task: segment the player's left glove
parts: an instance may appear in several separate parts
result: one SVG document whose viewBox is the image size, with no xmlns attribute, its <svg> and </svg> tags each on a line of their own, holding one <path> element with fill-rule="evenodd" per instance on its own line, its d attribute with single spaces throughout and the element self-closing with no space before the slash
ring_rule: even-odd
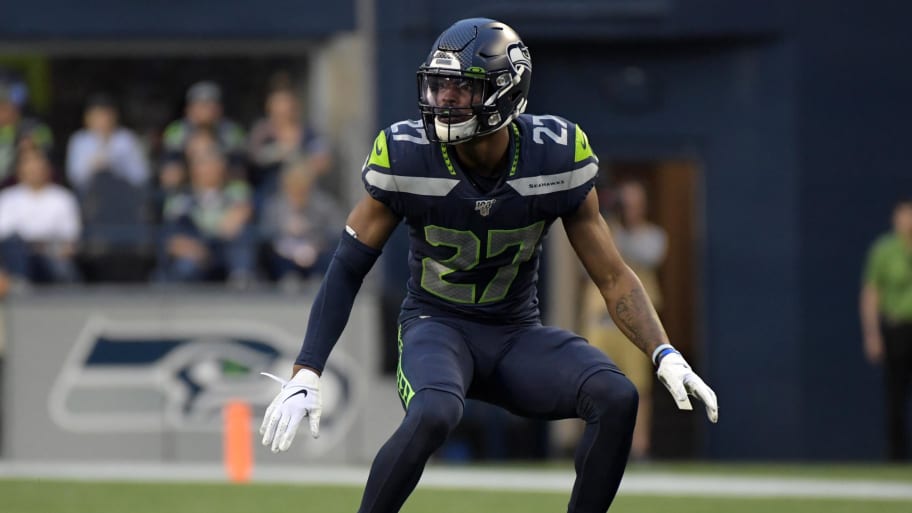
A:
<svg viewBox="0 0 912 513">
<path fill-rule="evenodd" d="M 306 368 L 299 370 L 288 382 L 267 372 L 262 374 L 282 384 L 282 388 L 266 410 L 259 432 L 263 435 L 262 444 L 271 447 L 272 452 L 285 451 L 290 447 L 300 423 L 304 417 L 308 417 L 312 436 L 316 439 L 319 435 L 319 426 L 322 410 L 322 402 L 319 387 L 319 376 L 314 372 Z"/>
<path fill-rule="evenodd" d="M 657 376 L 669 391 L 673 397 L 679 409 L 686 410 L 693 410 L 688 394 L 695 396 L 704 403 L 707 415 L 710 421 L 714 423 L 718 421 L 718 407 L 717 398 L 715 394 L 698 375 L 694 373 L 681 354 L 670 345 L 664 344 L 653 352 L 653 362 L 658 364 Z"/>
</svg>

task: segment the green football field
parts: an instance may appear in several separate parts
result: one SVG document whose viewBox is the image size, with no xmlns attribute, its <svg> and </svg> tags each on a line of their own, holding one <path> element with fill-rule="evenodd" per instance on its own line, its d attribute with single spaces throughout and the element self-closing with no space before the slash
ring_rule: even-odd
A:
<svg viewBox="0 0 912 513">
<path fill-rule="evenodd" d="M 61 481 L 42 480 L 2 479 L 0 483 L 0 510 L 4 513 L 282 513 L 290 512 L 321 513 L 355 513 L 360 497 L 360 487 L 336 486 L 248 484 L 247 485 Z M 846 499 L 821 498 L 673 497 L 621 493 L 610 512 L 647 513 L 670 511 L 677 513 L 825 513 L 912 513 L 912 500 Z M 403 509 L 404 513 L 557 513 L 566 511 L 567 494 L 496 491 L 418 489 Z M 912 467 L 840 466 L 744 466 L 688 465 L 684 466 L 655 466 L 645 470 L 633 469 L 636 475 L 647 475 L 651 472 L 673 472 L 688 476 L 727 475 L 835 480 L 841 483 L 864 481 L 912 486 Z"/>
</svg>

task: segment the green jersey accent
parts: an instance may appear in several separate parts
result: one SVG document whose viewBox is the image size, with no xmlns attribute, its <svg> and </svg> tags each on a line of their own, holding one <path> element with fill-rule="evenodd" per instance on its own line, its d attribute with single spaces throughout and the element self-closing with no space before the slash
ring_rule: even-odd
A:
<svg viewBox="0 0 912 513">
<path fill-rule="evenodd" d="M 400 398 L 406 410 L 415 394 L 414 389 L 405 375 L 402 366 L 402 353 L 403 349 L 402 330 L 401 323 L 398 327 L 397 340 L 398 338 L 398 354 L 397 377 L 397 387 Z"/>
<path fill-rule="evenodd" d="M 380 131 L 374 142 L 373 148 L 368 159 L 368 165 L 372 164 L 384 168 L 389 169 L 390 167 L 389 153 L 387 143 L 385 131 Z"/>
<path fill-rule="evenodd" d="M 589 143 L 588 138 L 579 125 L 576 125 L 575 162 L 577 163 L 591 157 L 596 157 Z"/>
<path fill-rule="evenodd" d="M 514 176 L 518 168 L 521 145 L 521 139 L 518 127 L 515 123 L 511 124 L 513 132 L 515 144 L 513 158 L 510 171 L 508 176 Z"/>
<path fill-rule="evenodd" d="M 446 144 L 441 144 L 441 150 L 443 158 L 445 165 L 450 174 L 455 176 L 456 172 L 451 160 L 450 155 L 449 157 L 448 150 Z"/>
</svg>

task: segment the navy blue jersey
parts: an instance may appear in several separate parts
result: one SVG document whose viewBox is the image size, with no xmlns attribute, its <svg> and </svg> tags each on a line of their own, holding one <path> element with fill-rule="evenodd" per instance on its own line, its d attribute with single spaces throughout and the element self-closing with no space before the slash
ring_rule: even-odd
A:
<svg viewBox="0 0 912 513">
<path fill-rule="evenodd" d="M 365 164 L 362 177 L 369 194 L 403 218 L 409 227 L 410 243 L 408 295 L 403 305 L 403 316 L 426 315 L 465 315 L 477 320 L 501 323 L 535 322 L 539 317 L 536 286 L 542 239 L 556 218 L 575 212 L 593 186 L 598 173 L 598 162 L 583 131 L 576 125 L 556 116 L 521 115 L 511 126 L 510 167 L 493 189 L 479 186 L 459 168 L 453 147 L 428 142 L 421 121 L 402 121 L 381 131 Z"/>
</svg>

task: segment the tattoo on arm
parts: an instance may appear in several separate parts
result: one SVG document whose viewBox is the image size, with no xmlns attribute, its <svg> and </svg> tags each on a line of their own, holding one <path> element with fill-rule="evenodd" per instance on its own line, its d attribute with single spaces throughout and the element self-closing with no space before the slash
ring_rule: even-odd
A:
<svg viewBox="0 0 912 513">
<path fill-rule="evenodd" d="M 654 347 L 667 342 L 665 333 L 652 305 L 642 286 L 635 286 L 632 290 L 620 297 L 615 304 L 614 311 L 616 324 L 634 344 L 648 355 Z"/>
</svg>

